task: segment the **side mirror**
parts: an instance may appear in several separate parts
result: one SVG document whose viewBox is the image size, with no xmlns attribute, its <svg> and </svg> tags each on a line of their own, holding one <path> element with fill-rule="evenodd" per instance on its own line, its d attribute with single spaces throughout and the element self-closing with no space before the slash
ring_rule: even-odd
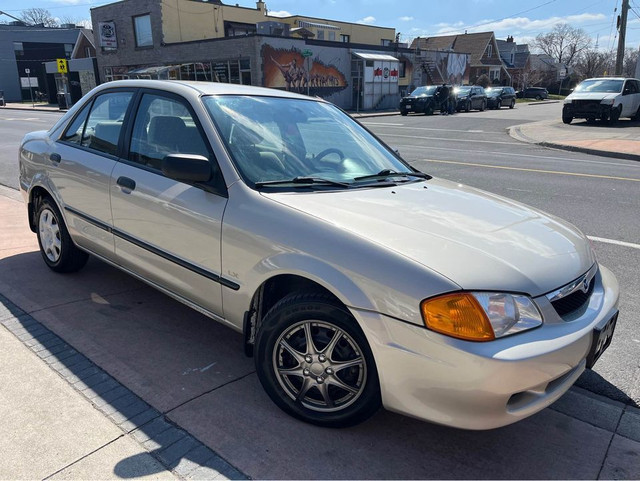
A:
<svg viewBox="0 0 640 481">
<path fill-rule="evenodd" d="M 629 95 L 631 93 L 631 89 L 627 88 L 625 88 L 622 95 Z"/>
<path fill-rule="evenodd" d="M 392 147 L 393 152 L 399 157 L 402 158 L 400 152 L 398 148 L 394 147 Z"/>
<path fill-rule="evenodd" d="M 206 182 L 210 180 L 212 174 L 211 165 L 206 157 L 200 155 L 190 154 L 170 154 L 165 157 L 162 162 L 162 171 L 165 176 L 179 181 L 190 182 Z"/>
</svg>

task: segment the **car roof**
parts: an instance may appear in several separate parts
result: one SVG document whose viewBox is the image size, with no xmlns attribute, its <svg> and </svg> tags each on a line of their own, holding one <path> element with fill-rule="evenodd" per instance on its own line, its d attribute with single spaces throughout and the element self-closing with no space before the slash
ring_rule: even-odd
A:
<svg viewBox="0 0 640 481">
<path fill-rule="evenodd" d="M 116 88 L 143 88 L 156 89 L 171 92 L 185 96 L 218 95 L 235 95 L 266 96 L 321 101 L 321 99 L 282 90 L 244 85 L 216 82 L 171 80 L 159 80 L 131 79 L 106 82 L 95 89 L 96 93 L 102 90 Z"/>
</svg>

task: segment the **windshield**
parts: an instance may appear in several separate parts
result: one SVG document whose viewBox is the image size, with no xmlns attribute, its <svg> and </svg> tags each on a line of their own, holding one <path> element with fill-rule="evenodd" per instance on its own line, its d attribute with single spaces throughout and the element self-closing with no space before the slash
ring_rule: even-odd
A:
<svg viewBox="0 0 640 481">
<path fill-rule="evenodd" d="M 218 129 L 235 165 L 246 182 L 252 184 L 296 179 L 298 188 L 301 180 L 323 180 L 334 189 L 338 182 L 347 187 L 370 184 L 376 180 L 362 180 L 357 177 L 376 175 L 384 171 L 399 173 L 413 173 L 412 169 L 396 157 L 368 132 L 347 115 L 331 104 L 316 101 L 285 98 L 229 95 L 225 96 L 207 96 L 203 98 L 204 103 Z"/>
<path fill-rule="evenodd" d="M 574 92 L 592 92 L 613 93 L 617 93 L 622 92 L 623 80 L 602 79 L 594 79 L 592 80 L 586 80 L 582 82 L 575 88 Z"/>
<path fill-rule="evenodd" d="M 422 86 L 424 87 L 419 87 L 414 90 L 410 95 L 415 97 L 418 96 L 429 95 L 433 95 L 435 92 L 437 87 L 435 86 Z"/>
<path fill-rule="evenodd" d="M 456 87 L 454 90 L 455 93 L 460 94 L 466 94 L 470 92 L 472 87 L 468 86 L 463 86 L 461 87 Z"/>
<path fill-rule="evenodd" d="M 486 96 L 495 96 L 500 94 L 501 92 L 502 94 L 502 89 L 500 88 L 489 88 L 485 89 Z"/>
</svg>

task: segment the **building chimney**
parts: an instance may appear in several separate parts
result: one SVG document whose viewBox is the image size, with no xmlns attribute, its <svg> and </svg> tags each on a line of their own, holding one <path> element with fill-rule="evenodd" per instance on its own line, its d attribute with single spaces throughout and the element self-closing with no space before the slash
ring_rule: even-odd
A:
<svg viewBox="0 0 640 481">
<path fill-rule="evenodd" d="M 265 15 L 266 15 L 266 5 L 263 0 L 258 0 L 256 3 L 257 9 Z"/>
<path fill-rule="evenodd" d="M 513 43 L 514 41 L 514 37 L 512 36 L 508 36 L 506 41 L 509 43 Z"/>
</svg>

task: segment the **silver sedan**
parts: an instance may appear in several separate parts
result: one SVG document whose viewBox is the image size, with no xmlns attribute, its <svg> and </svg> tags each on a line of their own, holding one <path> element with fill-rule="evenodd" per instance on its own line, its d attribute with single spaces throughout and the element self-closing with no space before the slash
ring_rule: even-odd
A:
<svg viewBox="0 0 640 481">
<path fill-rule="evenodd" d="M 380 407 L 429 421 L 470 429 L 494 428 L 525 418 L 556 401 L 610 344 L 617 317 L 618 284 L 611 272 L 598 264 L 588 240 L 573 225 L 517 202 L 418 172 L 352 118 L 328 102 L 281 91 L 226 84 L 138 80 L 106 83 L 90 92 L 50 130 L 28 134 L 20 147 L 20 187 L 28 207 L 29 224 L 38 237 L 44 262 L 57 273 L 77 272 L 91 254 L 243 334 L 247 354 L 254 357 L 259 379 L 272 400 L 286 412 L 307 422 L 333 427 L 353 425 L 368 418 Z"/>
</svg>

